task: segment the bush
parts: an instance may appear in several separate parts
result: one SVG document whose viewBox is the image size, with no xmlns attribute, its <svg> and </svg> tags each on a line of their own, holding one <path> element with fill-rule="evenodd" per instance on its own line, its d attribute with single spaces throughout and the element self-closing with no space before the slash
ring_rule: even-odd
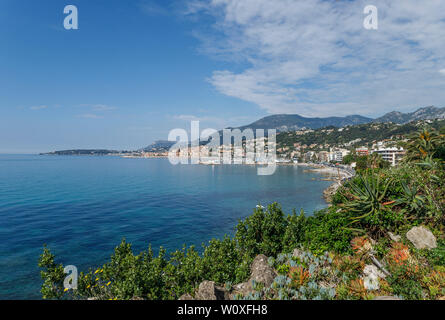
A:
<svg viewBox="0 0 445 320">
<path fill-rule="evenodd" d="M 340 253 L 351 253 L 350 242 L 353 237 L 353 233 L 346 227 L 350 222 L 349 217 L 344 213 L 331 210 L 323 210 L 318 212 L 313 216 L 307 218 L 304 239 L 304 245 L 309 249 L 315 253 L 320 254 L 326 251 L 334 251 Z"/>
<path fill-rule="evenodd" d="M 287 223 L 286 219 L 280 205 L 273 203 L 265 210 L 261 208 L 257 208 L 252 215 L 248 217 L 243 221 L 239 222 L 236 228 L 236 239 L 242 251 L 246 253 L 248 256 L 253 257 L 261 253 L 267 256 L 275 256 L 282 251 L 282 238 L 286 231 Z"/>
<path fill-rule="evenodd" d="M 250 267 L 246 271 L 246 266 L 250 266 L 251 260 L 248 256 L 244 256 L 237 246 L 237 242 L 226 235 L 223 240 L 212 240 L 207 247 L 205 247 L 202 260 L 202 267 L 205 279 L 211 280 L 221 284 L 226 283 L 237 283 L 245 281 L 250 274 Z"/>
</svg>

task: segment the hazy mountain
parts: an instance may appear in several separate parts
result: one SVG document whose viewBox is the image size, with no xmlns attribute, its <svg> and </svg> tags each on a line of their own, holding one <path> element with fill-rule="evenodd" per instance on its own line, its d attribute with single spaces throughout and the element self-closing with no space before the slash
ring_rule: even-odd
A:
<svg viewBox="0 0 445 320">
<path fill-rule="evenodd" d="M 159 140 L 157 141 L 156 141 L 150 145 L 142 149 L 142 151 L 147 152 L 159 152 L 168 151 L 172 145 L 176 143 L 166 140 Z"/>
<path fill-rule="evenodd" d="M 308 118 L 298 115 L 279 114 L 281 115 L 273 115 L 265 117 L 248 125 L 236 128 L 242 130 L 249 128 L 254 130 L 257 129 L 277 129 L 278 132 L 293 131 L 305 128 L 312 129 L 316 129 L 329 126 L 342 127 L 348 125 L 354 125 L 368 123 L 373 121 L 373 119 L 358 115 L 354 115 L 343 117 L 312 118 Z"/>
<path fill-rule="evenodd" d="M 64 150 L 45 153 L 39 153 L 42 155 L 109 155 L 122 153 L 126 153 L 127 151 L 108 150 L 104 149 L 74 149 L 72 150 Z"/>
<path fill-rule="evenodd" d="M 388 113 L 383 116 L 376 119 L 372 122 L 391 122 L 401 124 L 407 123 L 413 121 L 420 120 L 437 119 L 441 119 L 445 118 L 445 108 L 439 108 L 432 106 L 421 108 L 413 112 L 409 113 L 404 113 L 395 111 Z"/>
</svg>

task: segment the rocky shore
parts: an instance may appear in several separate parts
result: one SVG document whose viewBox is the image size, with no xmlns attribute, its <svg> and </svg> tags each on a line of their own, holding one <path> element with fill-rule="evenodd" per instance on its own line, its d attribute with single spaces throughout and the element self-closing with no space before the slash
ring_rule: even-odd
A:
<svg viewBox="0 0 445 320">
<path fill-rule="evenodd" d="M 333 167 L 320 164 L 311 164 L 301 163 L 297 165 L 304 166 L 310 168 L 306 172 L 315 172 L 320 174 L 326 178 L 325 180 L 334 181 L 331 185 L 323 191 L 323 195 L 326 202 L 330 203 L 333 196 L 346 180 L 352 178 L 356 173 L 351 169 L 340 167 Z"/>
</svg>

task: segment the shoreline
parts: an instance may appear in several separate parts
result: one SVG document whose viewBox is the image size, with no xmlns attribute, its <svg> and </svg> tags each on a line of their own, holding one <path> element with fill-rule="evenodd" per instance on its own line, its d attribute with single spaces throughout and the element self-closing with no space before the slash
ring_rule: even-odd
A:
<svg viewBox="0 0 445 320">
<path fill-rule="evenodd" d="M 343 184 L 346 181 L 350 179 L 355 176 L 355 171 L 351 170 L 353 169 L 348 170 L 347 168 L 335 167 L 331 167 L 326 165 L 320 164 L 299 163 L 295 165 L 298 165 L 312 168 L 307 170 L 309 172 L 313 172 L 318 173 L 328 178 L 326 180 L 334 181 L 330 186 L 323 190 L 323 197 L 328 204 L 331 205 L 332 197 Z"/>
</svg>

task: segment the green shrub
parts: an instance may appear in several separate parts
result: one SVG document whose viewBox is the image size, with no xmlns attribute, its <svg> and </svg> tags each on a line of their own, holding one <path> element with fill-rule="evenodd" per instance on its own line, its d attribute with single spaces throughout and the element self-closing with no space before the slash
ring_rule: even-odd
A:
<svg viewBox="0 0 445 320">
<path fill-rule="evenodd" d="M 346 227 L 350 222 L 349 217 L 344 213 L 331 210 L 323 210 L 318 212 L 313 216 L 307 218 L 305 230 L 305 236 L 304 245 L 312 251 L 319 254 L 329 251 L 333 251 L 341 253 L 351 253 L 350 242 L 353 237 L 353 233 Z"/>
<path fill-rule="evenodd" d="M 282 238 L 286 230 L 287 222 L 280 205 L 273 203 L 265 210 L 261 208 L 257 208 L 252 215 L 248 217 L 243 221 L 239 222 L 236 228 L 236 239 L 242 251 L 246 252 L 248 256 L 253 257 L 261 253 L 267 256 L 275 256 L 282 251 Z"/>
</svg>

